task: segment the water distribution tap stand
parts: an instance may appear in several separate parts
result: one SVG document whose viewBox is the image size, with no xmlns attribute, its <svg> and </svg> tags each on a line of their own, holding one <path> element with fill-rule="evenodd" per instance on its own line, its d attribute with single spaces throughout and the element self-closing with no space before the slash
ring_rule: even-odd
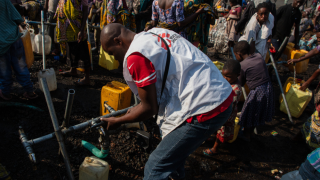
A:
<svg viewBox="0 0 320 180">
<path fill-rule="evenodd" d="M 32 148 L 32 144 L 33 145 L 52 139 L 56 137 L 59 144 L 62 156 L 63 156 L 67 171 L 68 176 L 70 180 L 74 179 L 71 168 L 70 163 L 64 143 L 64 140 L 63 135 L 73 131 L 80 130 L 85 128 L 90 127 L 95 123 L 96 123 L 100 122 L 100 118 L 106 118 L 114 116 L 118 116 L 123 114 L 127 112 L 130 108 L 135 107 L 133 106 L 117 111 L 115 111 L 109 114 L 95 118 L 79 124 L 70 127 L 66 127 L 63 129 L 59 128 L 58 122 L 50 94 L 47 83 L 45 78 L 41 78 L 40 81 L 41 81 L 48 107 L 55 132 L 46 135 L 35 139 L 28 140 L 26 135 L 21 126 L 19 128 L 19 132 L 21 141 L 26 151 L 29 156 L 29 158 L 33 163 L 37 163 L 36 158 Z M 73 106 L 67 104 L 66 114 L 68 114 L 68 106 Z M 73 95 L 68 96 L 68 101 L 71 101 L 69 97 Z M 71 113 L 71 107 L 70 109 L 69 113 L 70 111 Z"/>
</svg>

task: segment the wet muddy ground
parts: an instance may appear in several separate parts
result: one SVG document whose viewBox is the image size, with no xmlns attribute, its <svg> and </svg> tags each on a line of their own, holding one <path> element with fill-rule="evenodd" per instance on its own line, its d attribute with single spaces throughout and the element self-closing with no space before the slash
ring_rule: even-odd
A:
<svg viewBox="0 0 320 180">
<path fill-rule="evenodd" d="M 279 86 L 273 73 L 273 81 L 275 93 L 276 111 L 273 121 L 260 128 L 260 133 L 253 138 L 252 142 L 248 143 L 238 140 L 233 143 L 223 144 L 220 154 L 210 157 L 204 156 L 202 151 L 206 148 L 211 147 L 213 143 L 206 142 L 187 158 L 186 165 L 186 179 L 231 179 L 275 179 L 274 176 L 283 174 L 271 174 L 271 169 L 277 169 L 285 173 L 298 169 L 300 165 L 305 159 L 307 154 L 311 152 L 305 144 L 293 142 L 289 139 L 297 133 L 312 111 L 307 111 L 298 119 L 294 119 L 294 125 L 289 121 L 286 114 L 280 112 L 278 99 L 280 94 Z M 12 90 L 13 100 L 11 101 L 36 106 L 44 112 L 21 107 L 7 107 L 4 101 L 0 100 L 0 163 L 4 165 L 11 174 L 11 178 L 20 180 L 31 179 L 42 179 L 46 180 L 57 179 L 67 179 L 65 167 L 63 161 L 58 154 L 58 142 L 54 139 L 33 146 L 38 164 L 32 165 L 19 139 L 18 126 L 23 127 L 29 139 L 36 138 L 54 132 L 44 95 L 39 89 L 37 73 L 42 66 L 41 59 L 35 61 L 30 71 L 32 81 L 39 97 L 33 101 L 22 98 L 23 91 L 20 85 L 15 82 Z M 76 92 L 70 121 L 71 126 L 99 116 L 100 93 L 102 86 L 113 80 L 123 82 L 122 74 L 110 72 L 98 66 L 98 56 L 94 55 L 94 70 L 91 76 L 91 86 L 83 87 L 74 86 L 73 81 L 79 79 L 74 77 L 63 77 L 57 74 L 58 89 L 51 94 L 56 113 L 61 124 L 63 119 L 68 89 L 74 88 Z M 121 132 L 116 135 L 111 135 L 111 144 L 110 155 L 105 159 L 110 165 L 110 180 L 127 179 L 142 179 L 144 166 L 148 158 L 148 154 L 138 145 L 135 130 Z M 87 128 L 80 131 L 73 132 L 67 135 L 66 142 L 67 151 L 69 155 L 74 176 L 79 179 L 79 167 L 86 156 L 93 156 L 88 150 L 81 146 L 81 140 L 85 140 L 97 146 L 99 134 L 96 130 Z M 310 60 L 308 71 L 297 76 L 302 79 L 307 80 L 318 67 L 318 58 L 314 58 Z M 69 68 L 64 63 L 48 59 L 47 67 L 53 67 L 58 74 L 59 69 L 65 70 Z M 282 83 L 293 74 L 279 65 L 280 74 Z M 209 58 L 223 62 L 227 59 L 221 54 L 219 59 L 214 59 L 212 49 L 208 53 Z M 309 89 L 315 89 L 317 82 L 313 82 Z M 276 136 L 270 135 L 273 130 L 280 133 Z M 156 145 L 160 140 L 155 140 Z"/>
</svg>

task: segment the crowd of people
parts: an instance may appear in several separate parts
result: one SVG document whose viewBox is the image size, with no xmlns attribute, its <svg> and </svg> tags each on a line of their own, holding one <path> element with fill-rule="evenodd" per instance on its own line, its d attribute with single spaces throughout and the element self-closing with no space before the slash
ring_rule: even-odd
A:
<svg viewBox="0 0 320 180">
<path fill-rule="evenodd" d="M 123 76 L 132 91 L 140 100 L 140 104 L 130 109 L 126 115 L 119 117 L 101 118 L 101 121 L 108 122 L 107 129 L 117 128 L 123 123 L 135 122 L 155 117 L 163 139 L 150 156 L 144 170 L 144 179 L 180 179 L 185 177 L 184 164 L 189 155 L 213 134 L 216 134 L 213 147 L 203 151 L 204 155 L 211 156 L 218 153 L 219 145 L 233 139 L 235 122 L 238 112 L 237 104 L 242 93 L 242 88 L 246 83 L 250 90 L 239 117 L 239 125 L 244 128 L 243 133 L 238 135 L 243 141 L 250 142 L 255 128 L 271 121 L 275 111 L 273 87 L 265 60 L 270 49 L 274 50 L 273 54 L 276 60 L 280 58 L 283 50 L 278 49 L 287 36 L 297 49 L 304 49 L 310 52 L 303 57 L 289 60 L 288 63 L 296 63 L 310 58 L 320 53 L 319 4 L 318 0 L 313 1 L 310 8 L 306 8 L 308 0 L 294 0 L 293 3 L 278 7 L 269 0 L 253 0 L 248 2 L 236 0 L 220 0 L 219 4 L 229 11 L 224 17 L 226 21 L 225 35 L 228 39 L 227 45 L 232 49 L 236 59 L 226 61 L 221 73 L 207 55 L 209 30 L 218 17 L 217 8 L 213 5 L 213 1 L 201 0 L 53 0 L 33 1 L 29 0 L 0 0 L 0 20 L 3 25 L 0 31 L 0 98 L 7 101 L 12 98 L 10 94 L 13 81 L 12 70 L 15 72 L 17 81 L 24 87 L 26 99 L 36 98 L 26 63 L 20 30 L 26 27 L 25 19 L 39 21 L 40 10 L 44 11 L 47 21 L 57 25 L 49 28 L 49 36 L 58 40 L 53 46 L 51 54 L 68 56 L 71 63 L 70 70 L 58 73 L 63 76 L 77 76 L 77 68 L 80 64 L 84 69 L 85 77 L 74 82 L 77 86 L 90 85 L 90 58 L 87 42 L 87 19 L 94 25 L 100 27 L 94 29 L 95 46 L 91 50 L 96 53 L 103 51 L 115 57 L 123 67 Z M 309 180 L 320 176 L 319 164 L 320 156 L 320 122 L 319 118 L 320 106 L 320 91 L 317 87 L 315 98 L 316 110 L 293 140 L 304 139 L 313 151 L 298 171 L 282 177 L 289 179 L 294 176 Z M 299 88 L 304 91 L 320 74 L 319 69 Z M 34 25 L 35 34 L 39 32 L 38 27 Z M 311 34 L 310 40 L 306 41 L 307 33 Z"/>
</svg>

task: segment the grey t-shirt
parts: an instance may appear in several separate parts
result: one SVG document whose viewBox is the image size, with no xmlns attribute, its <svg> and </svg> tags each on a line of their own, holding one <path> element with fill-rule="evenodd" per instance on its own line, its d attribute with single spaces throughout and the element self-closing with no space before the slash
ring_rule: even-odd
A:
<svg viewBox="0 0 320 180">
<path fill-rule="evenodd" d="M 56 11 L 59 0 L 49 0 L 48 5 L 48 12 L 50 12 L 55 13 Z"/>
<path fill-rule="evenodd" d="M 244 86 L 246 82 L 250 90 L 252 90 L 261 85 L 269 81 L 270 81 L 270 76 L 269 78 L 267 67 L 264 60 L 260 54 L 259 53 L 255 53 L 249 56 L 241 62 L 240 61 L 241 69 L 241 70 L 239 78 L 240 83 L 243 87 Z"/>
</svg>

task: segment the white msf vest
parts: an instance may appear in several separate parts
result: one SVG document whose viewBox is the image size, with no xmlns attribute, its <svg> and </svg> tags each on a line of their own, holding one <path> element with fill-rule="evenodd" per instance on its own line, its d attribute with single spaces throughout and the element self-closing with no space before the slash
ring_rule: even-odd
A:
<svg viewBox="0 0 320 180">
<path fill-rule="evenodd" d="M 156 71 L 156 80 L 157 98 L 159 106 L 157 124 L 159 125 L 163 138 L 190 117 L 208 112 L 216 108 L 228 98 L 232 91 L 230 84 L 224 79 L 220 72 L 207 56 L 199 50 L 191 43 L 173 31 L 159 28 L 154 28 L 149 31 L 140 33 L 135 36 L 124 58 L 123 69 L 124 78 L 134 94 L 139 98 L 137 87 L 131 76 L 127 67 L 127 57 L 135 52 L 139 52 L 151 61 Z M 164 90 L 160 102 L 160 96 L 163 77 L 167 56 L 167 52 L 159 37 L 148 32 L 152 32 L 159 35 L 165 39 L 170 49 L 171 53 L 170 65 Z"/>
</svg>

